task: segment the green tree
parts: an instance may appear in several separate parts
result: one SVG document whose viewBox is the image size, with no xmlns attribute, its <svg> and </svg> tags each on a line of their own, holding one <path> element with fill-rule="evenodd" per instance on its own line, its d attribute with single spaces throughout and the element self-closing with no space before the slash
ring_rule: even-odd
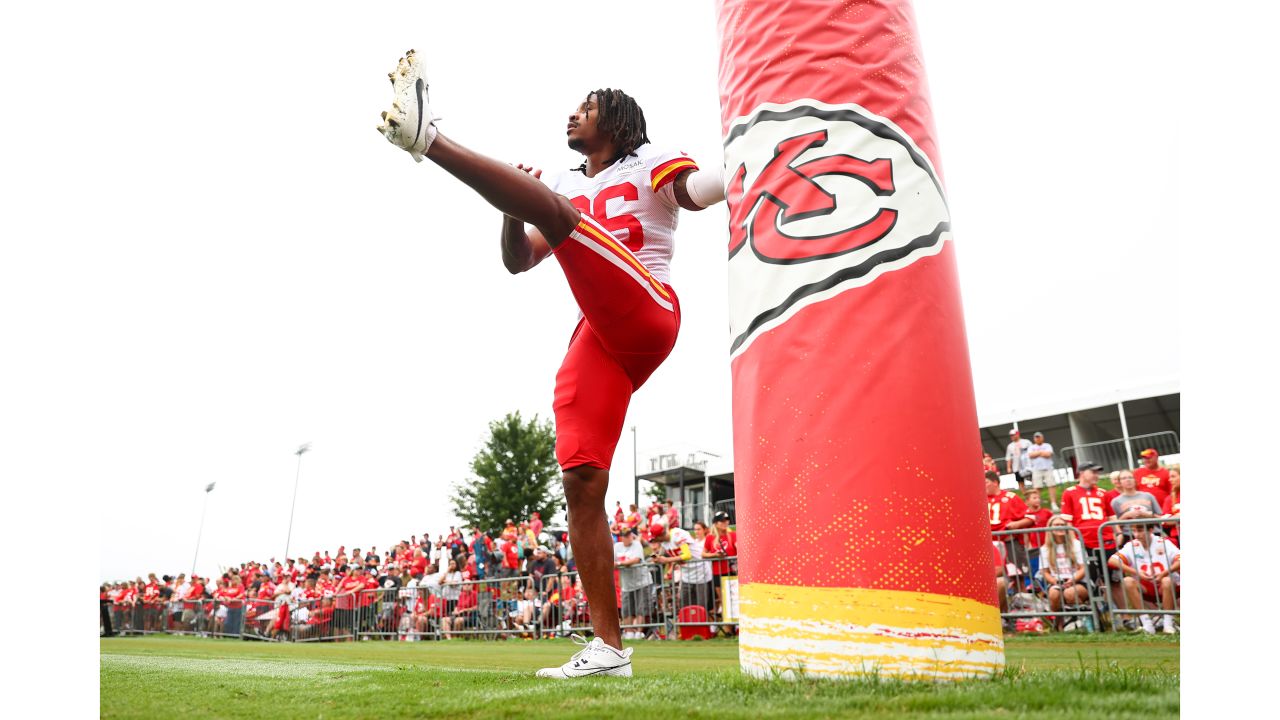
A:
<svg viewBox="0 0 1280 720">
<path fill-rule="evenodd" d="M 528 422 L 517 411 L 489 423 L 489 437 L 471 462 L 472 478 L 456 484 L 451 498 L 455 514 L 470 526 L 479 527 L 489 533 L 499 532 L 508 517 L 517 521 L 536 511 L 548 522 L 564 504 L 558 464 L 555 455 L 555 436 L 551 421 L 540 421 L 536 415 Z"/>
</svg>

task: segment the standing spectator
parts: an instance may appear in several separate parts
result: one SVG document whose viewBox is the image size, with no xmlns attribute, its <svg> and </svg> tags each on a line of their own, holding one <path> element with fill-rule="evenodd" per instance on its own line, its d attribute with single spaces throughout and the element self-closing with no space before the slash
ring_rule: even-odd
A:
<svg viewBox="0 0 1280 720">
<path fill-rule="evenodd" d="M 290 575 L 283 574 L 279 583 L 275 585 L 274 602 L 276 609 L 275 619 L 272 624 L 272 636 L 278 639 L 289 635 L 291 631 L 291 600 L 296 587 Z M 362 570 L 357 564 L 356 569 Z"/>
<path fill-rule="evenodd" d="M 1051 611 L 1061 611 L 1065 605 L 1077 606 L 1085 604 L 1090 600 L 1086 581 L 1087 565 L 1083 550 L 1075 534 L 1067 531 L 1068 520 L 1062 515 L 1052 517 L 1048 524 L 1049 531 L 1039 553 L 1043 579 L 1049 584 L 1049 602 Z M 1056 625 L 1060 630 L 1064 624 L 1062 618 L 1057 618 Z"/>
<path fill-rule="evenodd" d="M 459 598 L 463 581 L 462 573 L 458 570 L 458 565 L 456 561 L 450 560 L 444 573 L 441 579 L 441 594 L 447 604 L 447 610 L 451 612 L 456 605 Z"/>
<path fill-rule="evenodd" d="M 1015 428 L 1009 431 L 1010 442 L 1007 447 L 1005 460 L 1006 464 L 1006 472 L 1014 475 L 1020 491 L 1024 490 L 1027 481 L 1031 479 L 1032 474 L 1029 453 L 1031 442 L 1021 437 L 1019 429 Z"/>
<path fill-rule="evenodd" d="M 1062 495 L 1062 512 L 1081 533 L 1087 552 L 1086 556 L 1090 578 L 1095 586 L 1101 587 L 1104 581 L 1103 572 L 1109 572 L 1114 582 L 1119 583 L 1119 572 L 1107 570 L 1107 554 L 1116 548 L 1115 535 L 1110 526 L 1102 531 L 1101 546 L 1099 542 L 1099 527 L 1114 515 L 1114 510 L 1104 499 L 1107 493 L 1097 486 L 1098 474 L 1103 468 L 1096 463 L 1083 460 L 1078 467 L 1078 484 L 1065 490 Z M 1113 603 L 1120 597 L 1113 586 Z"/>
<path fill-rule="evenodd" d="M 149 573 L 148 580 L 143 589 L 142 598 L 144 611 L 142 628 L 144 632 L 159 631 L 159 610 L 160 586 L 154 573 Z"/>
<path fill-rule="evenodd" d="M 411 578 L 421 581 L 426 572 L 428 565 L 428 560 L 426 555 L 421 547 L 414 547 L 413 552 L 410 573 Z"/>
<path fill-rule="evenodd" d="M 714 515 L 713 524 L 704 542 L 703 558 L 736 558 L 737 554 L 736 541 L 736 532 L 729 530 L 729 516 L 727 512 L 719 511 Z M 713 577 L 718 588 L 720 576 L 734 575 L 730 561 L 726 559 L 720 559 L 713 563 Z"/>
<path fill-rule="evenodd" d="M 615 511 L 613 516 L 614 524 L 617 525 L 623 525 L 625 518 L 625 514 L 620 501 L 616 501 Z"/>
<path fill-rule="evenodd" d="M 665 522 L 668 528 L 676 528 L 682 526 L 680 511 L 675 507 L 673 499 L 667 498 L 665 502 L 665 508 L 664 512 Z"/>
<path fill-rule="evenodd" d="M 486 577 L 486 569 L 493 551 L 493 541 L 478 527 L 474 527 L 470 546 L 473 556 L 475 567 L 470 579 L 481 580 Z"/>
<path fill-rule="evenodd" d="M 174 598 L 174 582 L 172 577 L 165 574 L 162 578 L 163 583 L 159 588 L 159 609 L 162 615 L 160 620 L 161 624 L 157 626 L 156 630 L 171 630 L 173 623 L 173 614 L 176 607 L 179 611 L 181 607 L 172 602 Z"/>
<path fill-rule="evenodd" d="M 500 550 L 502 559 L 499 574 L 499 578 L 512 578 L 517 576 L 520 563 L 520 558 L 517 548 L 517 541 L 514 539 L 510 541 L 502 542 Z"/>
<path fill-rule="evenodd" d="M 709 620 L 714 616 L 715 607 L 713 590 L 711 585 L 712 579 L 711 561 L 703 559 L 703 553 L 708 532 L 708 526 L 700 520 L 694 523 L 693 541 L 689 544 L 691 557 L 681 567 L 681 605 L 697 605 L 705 608 Z"/>
<path fill-rule="evenodd" d="M 1004 530 L 1014 530 L 1029 527 L 1034 523 L 1026 517 L 1026 506 L 1022 499 L 1014 492 L 1001 490 L 999 476 L 994 473 L 987 473 L 985 477 L 986 492 L 988 501 L 990 526 L 993 533 Z M 993 536 L 993 540 L 1003 543 L 1006 558 L 1022 573 L 1028 572 L 1030 568 L 1026 547 L 1019 537 L 1013 536 Z"/>
<path fill-rule="evenodd" d="M 735 532 L 729 530 L 729 516 L 727 512 L 719 511 L 713 516 L 713 524 L 704 542 L 703 557 L 716 559 L 712 562 L 712 583 L 719 610 L 719 617 L 723 620 L 728 614 L 725 605 L 726 599 L 722 591 L 722 577 L 736 575 L 736 559 L 737 553 Z M 730 626 L 721 626 L 727 632 L 731 632 Z M 725 558 L 735 558 L 731 560 Z"/>
<path fill-rule="evenodd" d="M 553 581 L 558 571 L 556 562 L 549 557 L 545 548 L 538 545 L 534 550 L 534 557 L 528 572 L 532 576 L 535 587 L 541 592 L 546 592 Z"/>
<path fill-rule="evenodd" d="M 639 532 L 641 530 L 642 518 L 637 505 L 633 503 L 629 505 L 629 510 L 623 522 L 629 527 L 635 529 Z"/>
<path fill-rule="evenodd" d="M 225 622 L 225 632 L 230 635 L 241 635 L 244 611 L 244 600 L 246 596 L 246 591 L 241 578 L 238 574 L 232 573 L 226 586 L 223 591 L 224 605 L 227 609 L 227 616 Z"/>
<path fill-rule="evenodd" d="M 362 570 L 354 566 L 337 584 L 333 622 L 335 632 L 339 634 L 348 634 L 353 632 L 355 626 L 358 603 L 358 594 L 364 587 L 364 582 L 360 574 Z"/>
<path fill-rule="evenodd" d="M 692 536 L 686 531 L 678 527 L 669 529 L 660 523 L 650 524 L 648 537 L 650 548 L 654 556 L 654 561 L 660 564 L 673 564 L 687 561 L 693 557 L 690 547 L 693 542 Z"/>
<path fill-rule="evenodd" d="M 1048 489 L 1051 509 L 1056 513 L 1059 509 L 1056 493 L 1056 478 L 1054 470 L 1054 449 L 1052 445 L 1046 442 L 1042 432 L 1036 432 L 1033 437 L 1033 442 L 1028 451 L 1030 461 L 1032 488 L 1037 489 Z"/>
<path fill-rule="evenodd" d="M 1170 475 L 1171 491 L 1164 501 L 1162 508 L 1163 515 L 1167 517 L 1180 517 L 1180 468 L 1170 468 Z M 1172 523 L 1167 526 L 1169 536 L 1180 548 L 1180 523 Z"/>
<path fill-rule="evenodd" d="M 1127 470 L 1120 471 L 1117 481 L 1117 493 L 1111 498 L 1111 511 L 1119 519 L 1139 519 L 1159 516 L 1161 512 L 1160 503 L 1152 493 L 1140 491 L 1137 486 L 1134 472 Z"/>
<path fill-rule="evenodd" d="M 983 468 L 984 476 L 986 472 L 995 472 L 999 475 L 998 467 L 994 459 L 990 453 L 984 452 L 983 455 Z"/>
<path fill-rule="evenodd" d="M 622 598 L 622 626 L 641 626 L 647 622 L 647 618 L 652 612 L 652 576 L 648 568 L 643 566 L 643 550 L 636 538 L 634 529 L 627 528 L 622 531 L 618 542 L 614 545 L 615 564 L 619 569 Z M 630 631 L 624 629 L 623 639 L 643 639 L 646 631 L 638 628 Z"/>
<path fill-rule="evenodd" d="M 1034 489 L 1027 492 L 1026 497 L 1026 518 L 1032 520 L 1030 527 L 1045 528 L 1053 516 L 1053 512 L 1041 505 L 1042 500 L 1041 493 Z M 1030 579 L 1040 578 L 1040 562 L 1041 554 L 1039 550 L 1043 545 L 1045 533 L 1030 533 L 1022 536 L 1022 540 L 1028 551 L 1030 568 Z"/>
<path fill-rule="evenodd" d="M 1161 609 L 1170 612 L 1175 609 L 1175 586 L 1179 585 L 1180 551 L 1175 544 L 1159 536 L 1153 535 L 1145 525 L 1134 525 L 1132 529 L 1133 539 L 1108 559 L 1110 566 L 1123 573 L 1124 593 L 1129 609 L 1145 610 L 1144 600 L 1158 601 Z M 1153 634 L 1155 630 L 1151 617 L 1144 612 L 1138 616 L 1144 633 Z M 1163 633 L 1172 634 L 1176 632 L 1171 614 L 1162 614 Z"/>
<path fill-rule="evenodd" d="M 1159 465 L 1159 453 L 1154 449 L 1149 448 L 1139 453 L 1143 464 L 1133 473 L 1139 489 L 1150 493 L 1157 498 L 1157 503 L 1161 504 L 1171 491 L 1170 476 L 1170 470 Z"/>
<path fill-rule="evenodd" d="M 183 597 L 183 613 L 182 620 L 184 624 L 191 625 L 191 629 L 197 631 L 203 631 L 204 627 L 203 622 L 204 618 L 203 611 L 204 584 L 198 576 L 193 574 L 186 593 Z"/>
<path fill-rule="evenodd" d="M 535 538 L 540 536 L 543 530 L 543 522 L 538 511 L 533 511 L 529 522 L 531 531 L 534 533 Z"/>
</svg>

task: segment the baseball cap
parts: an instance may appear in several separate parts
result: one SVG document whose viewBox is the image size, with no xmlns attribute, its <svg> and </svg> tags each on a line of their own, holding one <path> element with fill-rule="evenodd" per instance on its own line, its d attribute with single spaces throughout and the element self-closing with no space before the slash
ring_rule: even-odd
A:
<svg viewBox="0 0 1280 720">
<path fill-rule="evenodd" d="M 1140 453 L 1140 457 L 1144 458 L 1151 457 L 1158 457 L 1158 453 L 1155 449 L 1149 448 L 1144 450 Z"/>
<path fill-rule="evenodd" d="M 1080 472 L 1091 469 L 1097 471 L 1101 471 L 1104 469 L 1102 465 L 1091 461 L 1082 461 L 1078 466 L 1077 471 Z"/>
<path fill-rule="evenodd" d="M 1020 431 L 1016 428 L 1014 428 L 1009 431 L 1009 436 L 1013 436 L 1019 434 Z"/>
<path fill-rule="evenodd" d="M 649 527 L 648 534 L 649 541 L 656 540 L 667 532 L 667 529 L 663 524 L 655 523 Z"/>
<path fill-rule="evenodd" d="M 724 511 L 719 511 L 715 513 L 713 518 L 713 522 L 726 521 L 730 520 L 728 513 Z"/>
<path fill-rule="evenodd" d="M 1038 431 L 1033 434 L 1033 437 L 1044 437 L 1044 433 L 1039 431 Z"/>
</svg>

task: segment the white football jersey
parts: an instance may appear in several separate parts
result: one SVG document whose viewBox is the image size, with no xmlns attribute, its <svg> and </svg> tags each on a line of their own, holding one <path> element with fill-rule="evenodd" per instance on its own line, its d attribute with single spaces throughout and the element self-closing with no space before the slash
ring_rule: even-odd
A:
<svg viewBox="0 0 1280 720">
<path fill-rule="evenodd" d="M 613 233 L 660 282 L 669 283 L 674 234 L 677 225 L 679 208 L 671 182 L 685 169 L 698 169 L 693 160 L 681 152 L 655 149 L 650 142 L 636 149 L 635 153 L 617 162 L 590 178 L 578 169 L 543 179 L 551 189 L 569 199 L 579 210 L 591 214 L 599 224 Z"/>
<path fill-rule="evenodd" d="M 1140 572 L 1150 575 L 1154 575 L 1169 569 L 1174 561 L 1180 556 L 1180 550 L 1174 543 L 1155 535 L 1151 540 L 1149 548 L 1145 548 L 1134 541 L 1130 541 L 1117 551 L 1124 563 Z M 1180 578 L 1179 573 L 1175 572 L 1170 574 L 1176 584 L 1180 584 Z"/>
</svg>

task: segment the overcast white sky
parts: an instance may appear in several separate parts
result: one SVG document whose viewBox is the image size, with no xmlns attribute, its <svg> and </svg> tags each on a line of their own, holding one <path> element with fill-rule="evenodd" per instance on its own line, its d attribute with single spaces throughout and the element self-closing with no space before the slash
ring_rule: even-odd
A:
<svg viewBox="0 0 1280 720">
<path fill-rule="evenodd" d="M 24 351 L 12 360 L 8 442 L 33 456 L 28 482 L 84 482 L 112 512 L 100 545 L 102 578 L 189 569 L 204 485 L 215 480 L 200 555 L 201 571 L 247 558 L 283 555 L 297 444 L 307 441 L 291 554 L 343 545 L 377 546 L 452 523 L 448 488 L 463 478 L 490 420 L 512 410 L 549 417 L 553 378 L 575 318 L 572 300 L 554 263 L 512 278 L 498 262 L 498 213 L 429 163 L 416 165 L 373 130 L 391 95 L 385 75 L 404 48 L 415 47 L 428 60 L 434 105 L 445 133 L 492 156 L 558 169 L 580 161 L 563 143 L 563 119 L 590 88 L 620 86 L 642 102 L 654 142 L 683 149 L 707 166 L 721 162 L 716 75 L 718 49 L 711 2 L 620 3 L 428 3 L 390 23 L 388 11 L 321 4 L 89 6 L 66 35 L 83 49 L 5 59 L 49 69 L 18 81 L 54 86 L 47 112 L 93 119 L 53 145 L 80 169 L 72 178 L 31 153 L 51 138 L 8 134 L 4 150 L 33 168 L 8 199 L 53 231 L 36 242 L 5 244 L 6 323 Z M 1179 258 L 1170 238 L 1175 126 L 1167 23 L 1157 4 L 1105 4 L 967 3 L 921 0 L 916 3 L 955 230 L 979 409 L 983 413 L 1179 377 L 1177 349 L 1115 352 L 1152 324 L 1175 337 L 1179 321 L 1168 303 Z M 682 217 L 672 274 L 686 315 L 673 356 L 634 399 L 626 425 L 638 426 L 640 461 L 658 451 L 703 449 L 731 458 L 724 254 L 726 211 L 722 207 Z M 610 501 L 630 497 L 632 445 L 628 431 L 619 446 Z M 1082 354 L 1072 341 L 1090 335 L 1105 351 Z M 84 81 L 53 73 L 69 63 Z"/>
</svg>

